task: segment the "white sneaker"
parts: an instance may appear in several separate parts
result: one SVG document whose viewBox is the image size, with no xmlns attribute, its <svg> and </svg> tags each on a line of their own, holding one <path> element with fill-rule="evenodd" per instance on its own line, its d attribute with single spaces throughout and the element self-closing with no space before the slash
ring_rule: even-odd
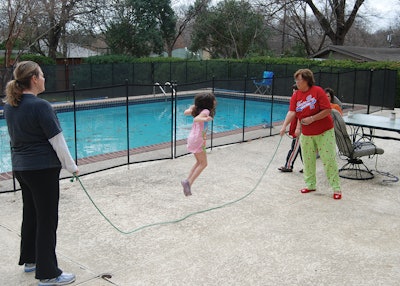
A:
<svg viewBox="0 0 400 286">
<path fill-rule="evenodd" d="M 185 180 L 181 181 L 181 183 L 183 187 L 183 191 L 185 196 L 189 196 L 192 195 L 189 182 L 188 180 Z"/>
<path fill-rule="evenodd" d="M 31 272 L 35 271 L 36 269 L 36 264 L 34 263 L 25 263 L 24 266 L 24 272 L 28 273 Z"/>
<path fill-rule="evenodd" d="M 38 286 L 49 286 L 66 285 L 74 282 L 76 278 L 74 274 L 68 273 L 64 273 L 64 271 L 61 275 L 55 278 L 49 279 L 41 279 L 39 283 L 38 282 Z"/>
</svg>

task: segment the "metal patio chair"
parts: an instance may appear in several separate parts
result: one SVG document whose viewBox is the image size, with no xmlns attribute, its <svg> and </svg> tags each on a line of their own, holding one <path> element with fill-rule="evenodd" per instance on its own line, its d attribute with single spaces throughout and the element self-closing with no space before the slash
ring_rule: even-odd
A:
<svg viewBox="0 0 400 286">
<path fill-rule="evenodd" d="M 342 117 L 338 111 L 332 109 L 332 115 L 334 122 L 334 127 L 336 142 L 340 155 L 345 157 L 348 162 L 339 169 L 339 176 L 343 178 L 358 180 L 364 180 L 371 179 L 375 176 L 369 168 L 363 163 L 361 157 L 379 155 L 384 153 L 383 149 L 376 146 L 371 140 L 364 138 L 353 143 L 347 131 L 347 127 Z"/>
</svg>

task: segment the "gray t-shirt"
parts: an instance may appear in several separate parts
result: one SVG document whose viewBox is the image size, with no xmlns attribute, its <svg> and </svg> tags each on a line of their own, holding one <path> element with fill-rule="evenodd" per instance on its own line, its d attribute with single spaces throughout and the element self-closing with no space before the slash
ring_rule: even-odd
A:
<svg viewBox="0 0 400 286">
<path fill-rule="evenodd" d="M 23 94 L 22 99 L 17 107 L 13 107 L 8 104 L 4 105 L 4 116 L 6 120 L 11 141 L 11 155 L 13 171 L 37 170 L 60 167 L 62 166 L 53 148 L 48 140 L 63 131 L 53 108 L 50 103 L 31 94 Z"/>
</svg>

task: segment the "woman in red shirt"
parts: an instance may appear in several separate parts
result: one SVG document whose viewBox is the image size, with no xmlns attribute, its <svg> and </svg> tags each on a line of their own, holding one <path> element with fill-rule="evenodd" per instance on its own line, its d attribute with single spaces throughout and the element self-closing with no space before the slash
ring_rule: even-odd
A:
<svg viewBox="0 0 400 286">
<path fill-rule="evenodd" d="M 331 186 L 334 192 L 333 199 L 340 199 L 342 198 L 336 155 L 336 146 L 333 121 L 331 115 L 331 106 L 329 100 L 324 91 L 321 87 L 315 85 L 314 75 L 310 69 L 300 69 L 294 75 L 295 81 L 298 89 L 291 97 L 289 109 L 280 132 L 281 137 L 285 134 L 287 125 L 296 117 L 300 120 L 302 136 L 300 138 L 304 167 L 304 178 L 306 187 L 300 190 L 301 193 L 308 193 L 316 190 L 316 154 L 318 153 L 323 163 L 326 175 Z"/>
</svg>

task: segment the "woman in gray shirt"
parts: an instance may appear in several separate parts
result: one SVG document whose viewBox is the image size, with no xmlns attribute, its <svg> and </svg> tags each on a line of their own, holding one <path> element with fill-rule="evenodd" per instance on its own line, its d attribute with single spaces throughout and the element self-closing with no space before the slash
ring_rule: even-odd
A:
<svg viewBox="0 0 400 286">
<path fill-rule="evenodd" d="M 22 189 L 23 207 L 23 218 L 21 230 L 21 240 L 19 265 L 24 265 L 25 272 L 36 271 L 35 278 L 40 280 L 38 285 L 65 285 L 75 281 L 75 275 L 63 272 L 58 267 L 56 253 L 56 234 L 58 223 L 59 187 L 59 175 L 62 167 L 73 173 L 78 174 L 78 168 L 71 156 L 64 138 L 61 127 L 55 112 L 48 102 L 36 96 L 45 90 L 45 80 L 43 72 L 37 63 L 30 61 L 24 61 L 17 64 L 13 74 L 14 79 L 8 82 L 6 88 L 6 103 L 4 107 L 4 115 L 6 120 L 11 141 L 11 156 L 13 171 Z"/>
</svg>

